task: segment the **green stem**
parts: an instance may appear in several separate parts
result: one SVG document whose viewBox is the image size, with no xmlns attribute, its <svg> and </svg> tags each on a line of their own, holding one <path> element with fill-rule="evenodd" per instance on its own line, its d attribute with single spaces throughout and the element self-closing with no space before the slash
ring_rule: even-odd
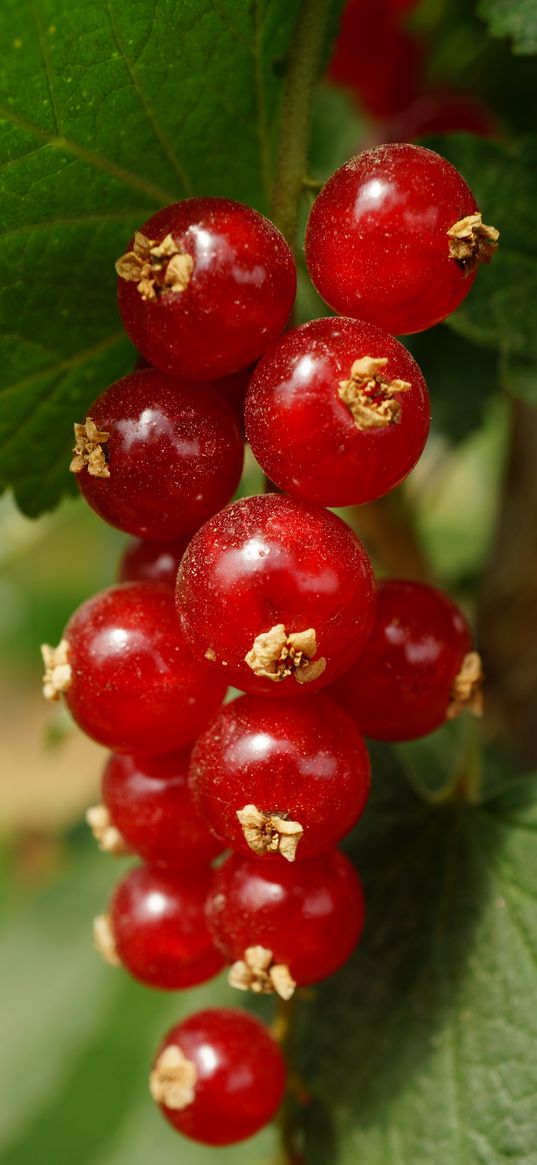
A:
<svg viewBox="0 0 537 1165">
<path fill-rule="evenodd" d="M 290 62 L 283 92 L 279 148 L 272 200 L 272 217 L 294 251 L 297 245 L 300 203 L 307 167 L 311 109 L 314 87 L 318 77 L 327 33 L 330 10 L 329 0 L 302 0 L 289 57 Z"/>
</svg>

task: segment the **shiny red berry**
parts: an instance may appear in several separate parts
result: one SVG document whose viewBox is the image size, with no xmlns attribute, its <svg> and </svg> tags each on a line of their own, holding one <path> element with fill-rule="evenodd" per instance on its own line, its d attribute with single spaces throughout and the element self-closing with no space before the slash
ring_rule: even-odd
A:
<svg viewBox="0 0 537 1165">
<path fill-rule="evenodd" d="M 226 684 L 221 672 L 194 658 L 179 625 L 170 588 L 164 584 L 126 583 L 99 593 L 82 604 L 69 620 L 58 648 L 43 648 L 46 665 L 44 691 L 47 698 L 56 699 L 63 692 L 70 711 L 80 728 L 95 740 L 114 751 L 145 755 L 168 753 L 182 747 L 197 736 L 217 709 L 225 693 Z"/>
<path fill-rule="evenodd" d="M 174 588 L 179 564 L 188 543 L 188 538 L 177 541 L 169 541 L 159 542 L 140 539 L 132 539 L 125 547 L 118 566 L 118 582 L 141 581 L 164 583 Z"/>
<path fill-rule="evenodd" d="M 176 869 L 185 869 L 208 864 L 223 848 L 210 832 L 195 805 L 187 783 L 190 749 L 158 757 L 145 758 L 114 754 L 107 761 L 102 778 L 102 800 L 109 824 L 117 830 L 126 846 L 150 863 L 167 865 Z M 101 835 L 103 848 L 106 848 L 106 830 Z"/>
<path fill-rule="evenodd" d="M 421 371 L 409 352 L 394 338 L 371 324 L 339 317 L 314 320 L 287 333 L 258 364 L 248 392 L 246 408 L 246 431 L 253 453 L 270 480 L 293 495 L 328 506 L 346 506 L 375 500 L 399 484 L 409 473 L 423 451 L 431 420 L 428 393 Z"/>
<path fill-rule="evenodd" d="M 182 382 L 150 369 L 135 372 L 112 385 L 91 405 L 83 425 L 75 425 L 77 444 L 71 465 L 83 496 L 97 513 L 113 526 L 147 539 L 177 539 L 193 531 L 230 500 L 239 482 L 243 461 L 243 441 L 232 408 L 212 386 Z"/>
<path fill-rule="evenodd" d="M 139 351 L 156 368 L 194 379 L 219 378 L 253 363 L 284 328 L 292 308 L 296 287 L 296 272 L 292 254 L 282 235 L 272 223 L 247 205 L 221 198 L 193 198 L 168 206 L 151 217 L 130 242 L 128 252 L 117 262 L 119 307 L 126 330 Z"/>
<path fill-rule="evenodd" d="M 184 989 L 206 981 L 221 971 L 222 960 L 214 946 L 204 919 L 204 910 L 210 879 L 210 871 L 196 870 L 193 874 L 179 874 L 160 868 L 140 866 L 130 872 L 119 884 L 113 897 L 108 915 L 100 916 L 95 922 L 95 939 L 97 947 L 108 961 L 121 964 L 132 976 L 148 986 L 164 990 Z"/>
<path fill-rule="evenodd" d="M 363 647 L 374 619 L 374 581 L 366 552 L 351 530 L 334 514 L 286 497 L 267 495 L 239 500 L 208 521 L 193 538 L 181 562 L 176 593 L 178 608 L 185 636 L 197 658 L 210 660 L 214 671 L 242 690 L 258 694 L 294 696 L 320 688 L 347 669 Z"/>
<path fill-rule="evenodd" d="M 243 696 L 226 705 L 199 738 L 192 753 L 190 773 L 191 787 L 202 815 L 218 837 L 234 849 L 250 854 L 279 853 L 289 861 L 307 858 L 327 850 L 350 831 L 364 809 L 369 789 L 370 771 L 366 749 L 354 722 L 322 694 L 308 700 L 275 702 L 269 698 Z"/>
<path fill-rule="evenodd" d="M 323 188 L 311 211 L 306 233 L 306 259 L 310 275 L 321 296 L 336 312 L 372 322 L 394 334 L 417 332 L 435 325 L 456 309 L 471 289 L 479 261 L 488 262 L 497 244 L 497 231 L 482 223 L 473 194 L 460 174 L 447 160 L 421 146 L 395 143 L 366 150 L 336 171 Z"/>
<path fill-rule="evenodd" d="M 198 1142 L 218 1146 L 235 1143 L 251 1136 L 272 1120 L 282 1100 L 285 1084 L 285 1066 L 281 1050 L 259 1020 L 242 1011 L 231 1009 L 210 1009 L 190 1016 L 168 1032 L 157 1053 L 150 1079 L 150 1089 L 154 1099 L 171 1125 L 183 1134 Z"/>
<path fill-rule="evenodd" d="M 234 986 L 255 991 L 274 990 L 288 998 L 295 986 L 317 982 L 338 969 L 351 954 L 362 932 L 365 912 L 362 887 L 353 866 L 341 852 L 333 850 L 290 866 L 276 855 L 262 859 L 233 854 L 215 871 L 213 885 L 207 900 L 207 921 L 215 944 L 229 963 L 233 964 L 230 980 Z"/>
<path fill-rule="evenodd" d="M 466 703 L 479 710 L 480 657 L 471 651 L 471 637 L 465 618 L 455 604 L 439 590 L 422 583 L 404 580 L 389 580 L 379 584 L 377 615 L 373 632 L 361 658 L 330 691 L 355 718 L 362 731 L 372 738 L 383 740 L 405 740 L 423 736 L 438 728 L 447 718 L 457 714 Z"/>
</svg>

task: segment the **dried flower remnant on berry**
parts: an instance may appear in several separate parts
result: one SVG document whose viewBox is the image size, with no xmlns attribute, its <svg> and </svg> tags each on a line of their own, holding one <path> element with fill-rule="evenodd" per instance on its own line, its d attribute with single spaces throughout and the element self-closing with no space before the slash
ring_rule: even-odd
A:
<svg viewBox="0 0 537 1165">
<path fill-rule="evenodd" d="M 90 827 L 94 837 L 102 851 L 117 856 L 123 856 L 131 852 L 119 830 L 113 825 L 108 808 L 102 804 L 88 808 L 86 815 L 86 822 Z"/>
<path fill-rule="evenodd" d="M 402 407 L 394 394 L 411 389 L 411 383 L 400 379 L 386 380 L 380 372 L 388 364 L 388 358 L 376 358 L 366 356 L 355 361 L 352 365 L 349 378 L 339 382 L 338 395 L 350 411 L 358 428 L 364 430 L 384 428 L 391 424 L 399 423 Z"/>
<path fill-rule="evenodd" d="M 285 1000 L 290 999 L 294 993 L 296 985 L 286 964 L 274 963 L 272 951 L 259 945 L 249 947 L 245 950 L 243 959 L 236 961 L 231 967 L 228 978 L 230 985 L 244 991 L 251 991 L 255 994 L 270 994 L 275 993 Z"/>
<path fill-rule="evenodd" d="M 481 658 L 477 652 L 471 651 L 464 656 L 460 669 L 453 683 L 450 702 L 447 713 L 447 720 L 455 719 L 465 710 L 469 711 L 475 716 L 480 717 L 483 713 L 483 700 L 482 685 L 484 677 Z"/>
<path fill-rule="evenodd" d="M 95 917 L 93 925 L 93 935 L 95 948 L 105 962 L 114 967 L 120 966 L 121 962 L 118 955 L 111 925 L 110 916 L 106 914 L 102 914 Z"/>
<path fill-rule="evenodd" d="M 152 1098 L 155 1102 L 173 1110 L 182 1110 L 193 1102 L 195 1093 L 195 1087 L 198 1076 L 195 1064 L 187 1058 L 178 1046 L 170 1044 L 161 1052 L 156 1061 L 149 1079 L 149 1087 Z"/>
<path fill-rule="evenodd" d="M 246 842 L 252 851 L 259 855 L 270 853 L 279 853 L 290 862 L 295 861 L 297 848 L 304 832 L 299 822 L 289 820 L 286 814 L 270 813 L 262 812 L 254 804 L 248 804 L 242 809 L 237 811 L 237 817 L 241 825 Z"/>
<path fill-rule="evenodd" d="M 103 445 L 108 442 L 110 433 L 98 430 L 92 418 L 88 416 L 83 424 L 74 423 L 75 446 L 73 450 L 74 455 L 70 463 L 69 470 L 74 473 L 79 473 L 85 468 L 92 477 L 110 478 L 110 474 Z"/>
<path fill-rule="evenodd" d="M 43 679 L 43 696 L 49 700 L 58 700 L 61 694 L 67 691 L 70 686 L 72 677 L 72 671 L 68 658 L 69 646 L 67 640 L 62 639 L 56 648 L 46 644 L 41 645 L 41 652 L 45 667 Z"/>
<path fill-rule="evenodd" d="M 278 624 L 268 631 L 257 636 L 251 649 L 245 657 L 245 661 L 255 674 L 261 678 L 267 678 L 277 683 L 292 675 L 299 684 L 308 683 L 318 678 L 326 669 L 326 660 L 323 656 L 317 660 L 313 659 L 317 651 L 316 632 L 312 627 L 302 632 L 287 634 L 284 624 Z"/>
<path fill-rule="evenodd" d="M 475 270 L 481 262 L 489 263 L 498 247 L 499 233 L 497 229 L 482 222 L 482 216 L 479 212 L 465 217 L 454 224 L 447 232 L 449 239 L 449 256 L 458 262 L 465 274 L 469 274 Z"/>
<path fill-rule="evenodd" d="M 160 244 L 148 239 L 140 232 L 135 232 L 133 249 L 122 256 L 116 263 L 116 270 L 119 276 L 128 282 L 135 282 L 142 299 L 154 301 L 164 292 L 184 292 L 189 284 L 194 265 L 193 257 L 188 253 L 181 252 L 172 235 L 168 234 Z"/>
</svg>

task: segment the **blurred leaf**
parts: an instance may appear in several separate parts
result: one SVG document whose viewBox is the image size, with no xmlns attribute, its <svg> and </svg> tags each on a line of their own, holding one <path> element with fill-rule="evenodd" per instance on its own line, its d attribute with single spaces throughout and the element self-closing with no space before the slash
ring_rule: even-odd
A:
<svg viewBox="0 0 537 1165">
<path fill-rule="evenodd" d="M 478 7 L 478 14 L 489 23 L 491 35 L 499 37 L 511 37 L 513 41 L 513 52 L 523 54 L 537 53 L 537 5 L 536 0 L 480 0 Z"/>
<path fill-rule="evenodd" d="M 502 386 L 514 395 L 521 398 L 531 405 L 537 405 L 537 363 L 530 363 L 521 358 L 510 357 L 502 360 L 500 368 L 500 375 Z"/>
<path fill-rule="evenodd" d="M 434 140 L 433 147 L 448 158 L 464 176 L 475 195 L 485 222 L 495 225 L 500 231 L 500 246 L 490 265 L 481 269 L 469 294 L 459 309 L 446 321 L 448 325 L 474 343 L 500 351 L 506 368 L 513 357 L 523 358 L 528 364 L 537 362 L 537 330 L 534 325 L 532 306 L 537 301 L 537 243 L 533 226 L 534 209 L 537 198 L 537 146 L 535 140 L 526 140 L 511 149 L 505 145 L 467 135 L 455 135 Z"/>
<path fill-rule="evenodd" d="M 444 433 L 453 443 L 462 440 L 482 424 L 487 403 L 498 389 L 497 353 L 486 351 L 444 326 L 440 326 L 411 337 L 405 337 L 405 345 L 412 351 L 424 374 L 431 398 L 433 432 Z"/>
<path fill-rule="evenodd" d="M 520 782 L 477 810 L 461 803 L 427 808 L 397 773 L 377 775 L 374 801 L 357 831 L 356 858 L 365 880 L 368 918 L 364 940 L 348 966 L 321 989 L 315 1006 L 303 1021 L 304 1071 L 318 1098 L 307 1121 L 307 1165 L 378 1165 L 407 1161 L 415 1165 L 537 1165 L 537 1057 L 537 778 Z"/>
<path fill-rule="evenodd" d="M 237 1004 L 235 995 L 221 977 L 204 987 L 181 993 L 157 993 L 135 983 L 122 972 L 105 966 L 92 948 L 91 918 L 103 908 L 122 867 L 93 850 L 76 854 L 60 881 L 5 923 L 0 948 L 3 969 L 1 1087 L 3 1100 L 0 1121 L 0 1153 L 3 1165 L 36 1165 L 37 1161 L 63 1165 L 144 1165 L 150 1160 L 162 1165 L 213 1165 L 213 1151 L 181 1139 L 167 1125 L 151 1101 L 147 1088 L 148 1069 L 159 1041 L 171 1025 L 199 1007 Z M 276 1157 L 276 1134 L 273 1128 L 245 1144 L 218 1153 L 222 1165 L 269 1165 Z"/>
<path fill-rule="evenodd" d="M 129 369 L 134 358 L 116 310 L 114 261 L 132 233 L 157 207 L 193 193 L 235 197 L 266 211 L 272 175 L 279 95 L 300 0 L 259 0 L 248 6 L 237 0 L 185 0 L 181 4 L 148 0 L 95 0 L 91 5 L 79 0 L 3 0 L 0 12 L 0 122 L 3 138 L 3 174 L 0 251 L 3 280 L 0 292 L 2 392 L 0 399 L 0 445 L 2 449 L 2 486 L 13 483 L 19 504 L 30 516 L 52 506 L 72 484 L 66 468 L 74 421 L 105 386 Z"/>
</svg>

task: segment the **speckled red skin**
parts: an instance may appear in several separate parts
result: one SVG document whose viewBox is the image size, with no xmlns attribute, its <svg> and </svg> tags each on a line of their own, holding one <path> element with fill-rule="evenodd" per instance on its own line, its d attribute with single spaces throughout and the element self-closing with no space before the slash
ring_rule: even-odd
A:
<svg viewBox="0 0 537 1165">
<path fill-rule="evenodd" d="M 329 849 L 352 829 L 365 807 L 370 785 L 369 759 L 361 736 L 353 720 L 324 695 L 318 695 L 308 700 L 287 700 L 276 703 L 268 698 L 243 696 L 226 705 L 199 738 L 193 750 L 190 769 L 191 788 L 203 818 L 223 842 L 235 850 L 252 855 L 236 813 L 247 804 L 253 804 L 261 811 L 299 822 L 304 831 L 296 851 L 296 860 L 308 858 Z"/>
<path fill-rule="evenodd" d="M 222 960 L 215 948 L 204 920 L 204 908 L 210 881 L 210 871 L 197 870 L 193 873 L 179 875 L 161 868 L 138 866 L 119 883 L 110 906 L 110 921 L 118 956 L 123 966 L 132 976 L 148 986 L 163 990 L 183 989 L 207 981 L 222 969 Z"/>
<path fill-rule="evenodd" d="M 174 588 L 180 561 L 188 543 L 189 538 L 185 538 L 179 541 L 169 541 L 159 542 L 140 539 L 133 540 L 128 543 L 123 552 L 118 565 L 118 582 L 140 581 L 163 583 Z"/>
<path fill-rule="evenodd" d="M 274 494 L 241 499 L 208 521 L 193 538 L 181 562 L 176 591 L 177 606 L 185 635 L 195 655 L 202 660 L 209 649 L 217 656 L 210 666 L 241 690 L 273 697 L 293 698 L 314 692 L 345 671 L 363 648 L 374 622 L 375 588 L 370 564 L 365 550 L 348 526 L 333 514 L 290 498 Z M 315 681 L 299 685 L 292 675 L 277 683 L 257 675 L 244 661 L 257 636 L 282 623 L 288 634 L 315 628 L 318 648 L 316 658 L 326 657 L 327 668 Z"/>
<path fill-rule="evenodd" d="M 196 737 L 216 711 L 225 693 L 226 683 L 220 672 L 193 658 L 177 620 L 172 592 L 165 584 L 126 583 L 98 593 L 79 607 L 67 624 L 63 636 L 67 641 L 72 674 L 65 698 L 74 719 L 86 734 L 114 751 L 145 755 L 157 755 L 179 749 Z"/>
<path fill-rule="evenodd" d="M 193 198 L 169 206 L 156 213 L 140 227 L 141 234 L 158 245 L 170 233 L 182 252 L 192 255 L 194 266 L 188 286 L 183 292 L 164 291 L 155 301 L 144 300 L 137 289 L 137 283 L 118 278 L 119 306 L 124 325 L 135 346 L 152 365 L 162 370 L 197 380 L 224 376 L 254 362 L 283 329 L 291 312 L 296 292 L 296 271 L 291 251 L 277 228 L 255 210 L 243 204 L 222 198 Z M 132 238 L 125 251 L 132 247 Z"/>
<path fill-rule="evenodd" d="M 271 481 L 294 496 L 326 506 L 343 506 L 370 502 L 390 491 L 408 475 L 423 451 L 430 425 L 430 405 L 426 385 L 418 365 L 400 342 L 371 324 L 339 317 L 314 320 L 287 333 L 258 364 L 248 392 L 246 407 L 246 430 L 253 453 Z M 401 379 L 411 384 L 411 389 L 395 394 L 400 407 L 400 420 L 378 429 L 359 429 L 351 412 L 338 393 L 339 383 L 350 378 L 353 362 L 365 356 L 389 358 L 381 374 L 386 380 Z"/>
<path fill-rule="evenodd" d="M 208 924 L 215 944 L 229 963 L 239 960 L 248 947 L 260 945 L 272 951 L 275 962 L 287 965 L 293 978 L 299 986 L 322 980 L 340 967 L 350 956 L 363 930 L 365 909 L 362 887 L 353 865 L 340 851 L 333 851 L 293 864 L 283 861 L 279 855 L 263 858 L 231 854 L 215 872 L 206 907 Z"/>
<path fill-rule="evenodd" d="M 283 1098 L 286 1071 L 282 1053 L 270 1034 L 256 1018 L 238 1009 L 212 1009 L 193 1014 L 169 1031 L 159 1048 L 156 1059 L 170 1045 L 178 1046 L 189 1061 L 195 1065 L 197 1072 L 193 1101 L 180 1111 L 161 1106 L 161 1111 L 173 1127 L 186 1136 L 201 1143 L 215 1146 L 235 1143 L 251 1136 L 273 1119 Z"/>
<path fill-rule="evenodd" d="M 130 848 L 147 862 L 157 865 L 164 864 L 177 869 L 190 869 L 210 863 L 223 848 L 210 831 L 196 808 L 187 783 L 190 749 L 185 749 L 180 752 L 152 758 L 117 754 L 110 755 L 104 770 L 102 782 L 102 801 L 109 811 L 112 823 L 119 831 Z"/>
<path fill-rule="evenodd" d="M 92 404 L 87 413 L 101 430 L 109 433 L 109 439 L 103 446 L 110 474 L 108 478 L 91 476 L 85 467 L 75 475 L 82 494 L 95 511 L 110 524 L 145 539 L 174 540 L 191 533 L 231 499 L 240 479 L 243 462 L 243 440 L 232 408 L 212 386 L 183 382 L 151 369 L 135 372 L 112 385 Z"/>
<path fill-rule="evenodd" d="M 435 325 L 456 309 L 469 292 L 477 273 L 465 274 L 458 262 L 449 257 L 448 228 L 477 210 L 476 200 L 463 178 L 447 160 L 421 146 L 398 143 L 368 149 L 337 170 L 322 189 L 312 209 L 307 226 L 305 245 L 307 266 L 313 282 L 323 299 L 337 312 L 377 324 L 394 335 L 418 332 Z"/>
<path fill-rule="evenodd" d="M 425 584 L 406 580 L 389 580 L 379 584 L 377 615 L 374 630 L 362 656 L 330 691 L 354 718 L 365 735 L 378 740 L 402 741 L 427 735 L 444 723 L 450 699 L 452 685 L 466 653 L 471 650 L 471 637 L 466 621 L 457 606 L 442 592 Z"/>
</svg>

